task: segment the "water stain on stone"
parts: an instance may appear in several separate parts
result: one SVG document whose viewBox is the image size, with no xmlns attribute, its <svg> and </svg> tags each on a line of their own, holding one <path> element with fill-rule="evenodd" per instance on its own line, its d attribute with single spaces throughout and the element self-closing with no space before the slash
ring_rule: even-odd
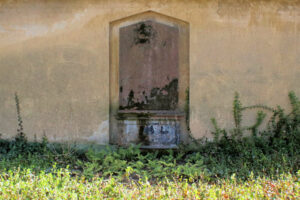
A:
<svg viewBox="0 0 300 200">
<path fill-rule="evenodd" d="M 150 144 L 149 137 L 148 138 L 147 134 L 143 133 L 145 132 L 145 128 L 147 128 L 146 124 L 146 120 L 144 119 L 140 119 L 139 122 L 140 126 L 139 127 L 139 131 L 138 135 L 139 139 L 139 143 L 143 145 L 148 145 Z"/>
<path fill-rule="evenodd" d="M 153 28 L 150 24 L 147 24 L 143 22 L 137 24 L 135 30 L 134 28 L 135 36 L 134 40 L 135 44 L 141 44 L 150 43 L 151 39 L 154 38 L 155 34 L 155 30 Z"/>
<path fill-rule="evenodd" d="M 127 105 L 125 106 L 120 106 L 120 110 L 168 110 L 172 110 L 176 109 L 178 102 L 178 79 L 173 79 L 170 83 L 161 88 L 155 87 L 157 88 L 152 88 L 150 92 L 150 96 L 147 96 L 145 92 L 143 92 L 144 97 L 145 101 L 139 101 L 135 99 L 134 92 L 133 90 L 130 91 L 127 98 Z"/>
</svg>

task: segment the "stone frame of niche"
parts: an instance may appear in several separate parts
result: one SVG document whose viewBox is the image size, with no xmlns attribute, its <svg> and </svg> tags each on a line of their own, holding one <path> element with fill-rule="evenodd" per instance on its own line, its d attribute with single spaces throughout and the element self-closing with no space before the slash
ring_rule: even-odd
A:
<svg viewBox="0 0 300 200">
<path fill-rule="evenodd" d="M 119 135 L 118 123 L 120 119 L 119 100 L 119 46 L 120 48 L 119 39 L 119 29 L 131 25 L 144 21 L 152 20 L 159 23 L 178 28 L 179 32 L 178 45 L 179 65 L 178 71 L 179 75 L 178 86 L 178 102 L 176 110 L 160 112 L 161 111 L 134 111 L 132 116 L 143 115 L 145 112 L 150 113 L 159 113 L 166 116 L 180 117 L 180 140 L 185 143 L 188 139 L 188 122 L 186 119 L 186 105 L 188 105 L 187 90 L 189 90 L 189 23 L 179 19 L 168 16 L 152 11 L 146 11 L 110 22 L 109 27 L 109 92 L 109 101 L 110 105 L 109 114 L 109 140 L 110 144 L 120 144 L 122 139 Z"/>
</svg>

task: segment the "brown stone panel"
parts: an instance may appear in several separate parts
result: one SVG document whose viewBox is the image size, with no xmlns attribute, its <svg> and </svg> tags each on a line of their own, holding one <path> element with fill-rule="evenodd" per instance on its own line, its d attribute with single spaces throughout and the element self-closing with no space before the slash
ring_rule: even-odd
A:
<svg viewBox="0 0 300 200">
<path fill-rule="evenodd" d="M 178 28 L 148 20 L 120 28 L 119 37 L 120 42 L 119 61 L 119 93 L 120 91 L 119 99 L 120 109 L 127 110 L 173 110 L 177 108 L 178 100 L 178 82 L 179 72 L 178 74 L 179 64 L 178 47 L 179 33 Z"/>
</svg>

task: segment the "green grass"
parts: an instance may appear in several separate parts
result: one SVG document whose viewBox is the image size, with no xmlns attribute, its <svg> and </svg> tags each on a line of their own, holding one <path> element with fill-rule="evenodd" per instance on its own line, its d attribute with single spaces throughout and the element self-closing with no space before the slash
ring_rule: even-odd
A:
<svg viewBox="0 0 300 200">
<path fill-rule="evenodd" d="M 26 142 L 24 146 L 8 141 L 2 141 L 2 152 L 0 159 L 0 199 L 101 199 L 105 198 L 114 199 L 249 199 L 296 199 L 300 197 L 299 149 L 292 154 L 285 150 L 275 149 L 269 152 L 249 144 L 247 140 L 242 140 L 240 144 L 235 144 L 237 149 L 222 146 L 220 142 L 212 142 L 198 147 L 196 151 L 181 150 L 177 151 L 142 151 L 134 145 L 128 148 L 114 148 L 108 147 L 101 150 L 90 150 L 86 152 L 81 152 L 63 145 L 59 145 L 54 148 L 51 144 L 35 143 Z M 227 145 L 235 145 L 226 142 Z M 11 149 L 3 149 L 5 146 Z"/>
<path fill-rule="evenodd" d="M 296 199 L 300 197 L 300 170 L 296 175 L 287 174 L 283 174 L 275 180 L 269 178 L 259 177 L 258 178 L 250 177 L 247 181 L 239 182 L 235 179 L 234 175 L 229 179 L 220 179 L 215 183 L 199 181 L 192 183 L 180 180 L 166 180 L 157 182 L 154 184 L 146 180 L 144 181 L 125 180 L 121 182 L 116 179 L 111 177 L 106 179 L 102 177 L 98 177 L 88 180 L 83 176 L 75 176 L 67 169 L 56 169 L 55 167 L 49 172 L 42 171 L 36 174 L 29 169 L 25 170 L 18 169 L 13 171 L 2 172 L 0 175 L 0 199 L 101 199 L 105 198 L 114 199 Z"/>
</svg>

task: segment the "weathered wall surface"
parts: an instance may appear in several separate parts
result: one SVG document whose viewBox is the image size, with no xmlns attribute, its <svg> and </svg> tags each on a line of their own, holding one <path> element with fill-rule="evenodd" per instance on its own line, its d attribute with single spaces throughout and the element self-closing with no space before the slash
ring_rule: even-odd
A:
<svg viewBox="0 0 300 200">
<path fill-rule="evenodd" d="M 90 142 L 100 144 L 108 143 L 109 131 L 109 22 L 145 11 L 151 10 L 186 21 L 190 26 L 190 125 L 192 133 L 195 137 L 209 137 L 211 129 L 210 117 L 216 117 L 221 126 L 228 127 L 232 126 L 231 108 L 234 91 L 241 93 L 241 100 L 245 105 L 263 103 L 271 106 L 280 105 L 289 109 L 287 91 L 294 90 L 300 97 L 300 0 L 242 0 L 186 1 L 180 0 L 132 1 L 128 0 L 70 1 L 46 1 L 19 1 L 0 1 L 0 132 L 3 138 L 13 137 L 16 133 L 17 125 L 14 92 L 18 93 L 20 99 L 25 131 L 30 139 L 41 138 L 44 134 L 52 141 L 67 141 Z M 255 119 L 255 113 L 246 113 L 245 120 L 250 123 Z"/>
</svg>

